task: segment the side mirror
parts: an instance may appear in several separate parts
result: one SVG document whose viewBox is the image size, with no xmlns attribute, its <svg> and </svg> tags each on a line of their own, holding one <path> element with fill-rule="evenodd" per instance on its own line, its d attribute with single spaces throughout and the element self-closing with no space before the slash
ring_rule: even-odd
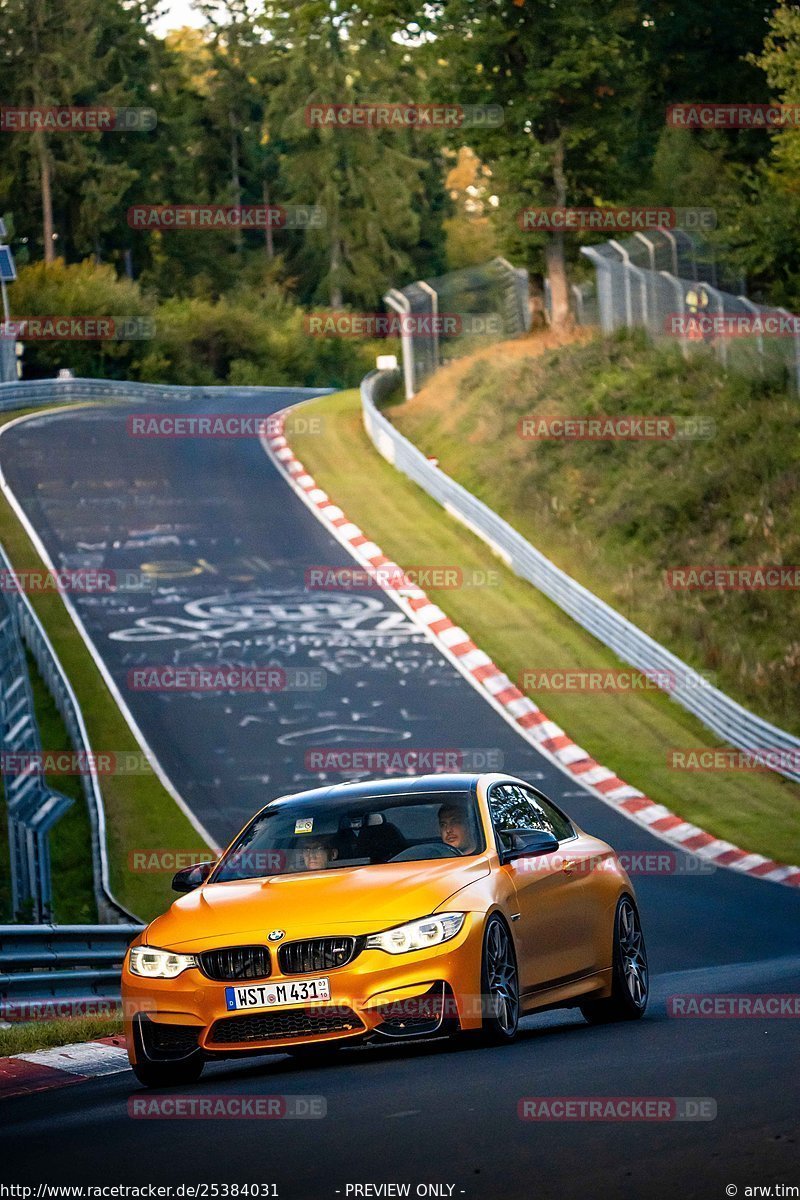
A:
<svg viewBox="0 0 800 1200">
<path fill-rule="evenodd" d="M 502 864 L 518 858 L 542 855 L 557 852 L 559 845 L 558 839 L 551 833 L 547 831 L 526 831 L 517 834 L 519 844 L 512 849 L 502 851 L 500 858 Z"/>
<path fill-rule="evenodd" d="M 171 885 L 173 891 L 181 893 L 187 893 L 195 889 L 205 882 L 215 865 L 217 861 L 208 861 L 181 869 L 174 874 Z"/>
</svg>

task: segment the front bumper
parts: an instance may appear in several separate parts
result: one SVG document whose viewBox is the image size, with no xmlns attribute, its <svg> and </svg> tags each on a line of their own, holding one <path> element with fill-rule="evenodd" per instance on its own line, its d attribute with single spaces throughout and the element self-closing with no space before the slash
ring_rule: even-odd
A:
<svg viewBox="0 0 800 1200">
<path fill-rule="evenodd" d="M 265 982 L 277 983 L 324 975 L 330 979 L 331 1001 L 266 1009 L 228 1010 L 224 993 L 229 983 L 210 980 L 197 968 L 190 968 L 173 980 L 144 979 L 129 972 L 127 957 L 122 976 L 123 1009 L 130 1060 L 173 1061 L 200 1052 L 209 1058 L 277 1051 L 295 1046 L 391 1038 L 431 1036 L 456 1026 L 464 1030 L 480 1028 L 480 981 L 483 923 L 482 914 L 468 913 L 458 936 L 440 946 L 395 956 L 380 950 L 364 950 L 347 966 L 300 975 L 282 975 L 273 955 L 273 972 Z"/>
</svg>

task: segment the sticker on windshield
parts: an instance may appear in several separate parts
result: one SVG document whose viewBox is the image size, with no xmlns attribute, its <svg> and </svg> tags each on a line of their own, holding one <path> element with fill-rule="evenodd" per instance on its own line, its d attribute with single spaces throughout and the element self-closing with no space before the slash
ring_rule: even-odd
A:
<svg viewBox="0 0 800 1200">
<path fill-rule="evenodd" d="M 304 834 L 311 833 L 313 829 L 313 817 L 296 819 L 294 830 L 295 834 Z"/>
</svg>

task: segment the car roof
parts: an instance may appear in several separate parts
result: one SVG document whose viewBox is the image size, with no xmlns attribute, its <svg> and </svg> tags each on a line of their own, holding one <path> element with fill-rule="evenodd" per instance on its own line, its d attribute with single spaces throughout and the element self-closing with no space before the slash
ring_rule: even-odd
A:
<svg viewBox="0 0 800 1200">
<path fill-rule="evenodd" d="M 312 802 L 326 800 L 345 803 L 352 800 L 373 797 L 415 794 L 422 796 L 446 793 L 471 791 L 480 777 L 479 773 L 438 773 L 419 776 L 364 780 L 330 785 L 282 796 L 270 802 L 270 806 L 300 800 Z"/>
</svg>

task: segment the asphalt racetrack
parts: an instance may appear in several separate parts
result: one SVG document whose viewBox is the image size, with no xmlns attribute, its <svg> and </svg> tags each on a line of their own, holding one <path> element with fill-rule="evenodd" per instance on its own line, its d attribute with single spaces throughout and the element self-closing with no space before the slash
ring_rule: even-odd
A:
<svg viewBox="0 0 800 1200">
<path fill-rule="evenodd" d="M 130 1071 L 3 1103 L 0 1133 L 0 1183 L 275 1183 L 284 1200 L 382 1194 L 351 1189 L 374 1184 L 442 1185 L 438 1195 L 535 1200 L 539 1197 L 723 1197 L 727 1188 L 800 1183 L 797 1019 L 679 1019 L 667 1015 L 667 998 L 678 993 L 794 993 L 800 990 L 800 897 L 796 890 L 708 867 L 678 854 L 674 872 L 634 876 L 653 972 L 651 1007 L 643 1022 L 592 1029 L 572 1010 L 526 1018 L 517 1044 L 505 1049 L 458 1048 L 439 1043 L 346 1050 L 328 1065 L 308 1065 L 282 1055 L 212 1065 L 186 1094 L 322 1096 L 327 1115 L 316 1120 L 141 1120 L 129 1115 L 128 1098 L 143 1094 Z M 325 748 L 458 750 L 466 768 L 506 770 L 533 781 L 587 828 L 626 853 L 665 850 L 664 844 L 590 795 L 541 757 L 496 713 L 380 590 L 328 591 L 307 587 L 310 567 L 355 565 L 278 475 L 256 439 L 147 439 L 130 436 L 126 419 L 140 408 L 130 405 L 64 411 L 25 420 L 0 437 L 0 461 L 8 483 L 58 568 L 96 567 L 145 574 L 151 590 L 72 596 L 86 631 L 171 783 L 214 840 L 224 843 L 253 811 L 273 796 L 322 782 L 311 753 Z M 562 1097 L 687 1097 L 713 1100 L 714 1119 L 658 1122 L 528 1121 L 517 1115 L 521 1098 Z M 218 665 L 279 666 L 295 684 L 269 694 L 151 692 L 129 686 L 136 667 Z M 239 397 L 226 402 L 224 412 L 272 412 L 311 393 L 275 390 L 271 409 Z M 677 788 L 670 807 L 682 812 Z"/>
</svg>

